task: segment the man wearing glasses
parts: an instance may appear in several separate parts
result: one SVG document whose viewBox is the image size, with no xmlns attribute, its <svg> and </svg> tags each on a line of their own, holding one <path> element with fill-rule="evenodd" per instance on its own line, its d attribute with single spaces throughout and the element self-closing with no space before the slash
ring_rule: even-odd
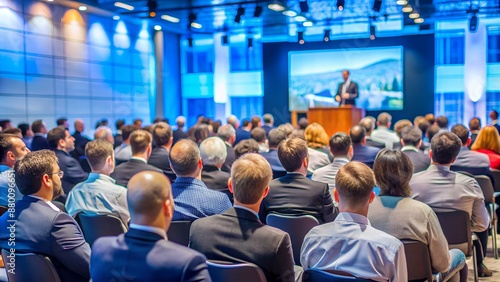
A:
<svg viewBox="0 0 500 282">
<path fill-rule="evenodd" d="M 62 281 L 89 281 L 90 277 L 89 270 L 90 248 L 85 241 L 81 230 L 73 218 L 67 214 L 60 211 L 51 201 L 63 193 L 61 181 L 63 174 L 59 167 L 55 153 L 47 149 L 30 153 L 16 162 L 14 168 L 16 185 L 24 196 L 0 218 L 0 248 L 7 251 L 10 255 L 18 253 L 36 253 L 48 256 L 54 265 Z M 20 264 L 15 271 L 34 271 L 29 269 L 20 269 Z"/>
</svg>

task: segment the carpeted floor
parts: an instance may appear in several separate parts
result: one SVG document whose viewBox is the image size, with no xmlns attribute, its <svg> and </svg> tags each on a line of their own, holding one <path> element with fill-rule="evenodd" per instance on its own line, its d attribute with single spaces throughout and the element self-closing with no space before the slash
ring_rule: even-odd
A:
<svg viewBox="0 0 500 282">
<path fill-rule="evenodd" d="M 490 236 L 490 240 L 488 243 L 488 250 L 484 263 L 493 273 L 493 277 L 483 278 L 479 278 L 480 281 L 484 281 L 499 282 L 500 280 L 500 256 L 498 260 L 496 260 L 493 256 L 491 240 L 492 236 Z M 472 262 L 472 258 L 466 261 L 469 268 L 468 282 L 469 281 L 474 282 L 473 273 Z M 500 236 L 497 236 L 497 244 L 499 248 L 500 246 Z"/>
</svg>

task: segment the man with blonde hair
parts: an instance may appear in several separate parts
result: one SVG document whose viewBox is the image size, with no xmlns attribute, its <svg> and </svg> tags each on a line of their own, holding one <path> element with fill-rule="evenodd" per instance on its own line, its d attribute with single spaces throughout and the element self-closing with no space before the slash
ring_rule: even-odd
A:
<svg viewBox="0 0 500 282">
<path fill-rule="evenodd" d="M 190 231 L 190 247 L 202 253 L 210 260 L 228 261 L 233 263 L 248 262 L 258 265 L 263 271 L 268 281 L 294 281 L 294 263 L 289 235 L 281 230 L 262 224 L 259 220 L 258 213 L 262 201 L 269 191 L 269 183 L 272 177 L 272 172 L 270 166 L 262 156 L 254 153 L 248 153 L 236 160 L 231 169 L 231 178 L 229 182 L 229 189 L 234 193 L 234 207 L 220 215 L 216 215 L 197 220 L 193 224 Z"/>
</svg>

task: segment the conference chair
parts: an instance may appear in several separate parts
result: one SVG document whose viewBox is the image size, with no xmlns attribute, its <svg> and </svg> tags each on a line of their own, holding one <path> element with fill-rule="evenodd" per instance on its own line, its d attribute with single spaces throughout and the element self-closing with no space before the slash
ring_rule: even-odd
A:
<svg viewBox="0 0 500 282">
<path fill-rule="evenodd" d="M 484 175 L 473 176 L 478 182 L 484 195 L 485 201 L 486 206 L 490 215 L 490 230 L 492 237 L 492 247 L 495 259 L 498 259 L 497 234 L 497 228 L 498 220 L 496 214 L 497 205 L 495 204 L 494 189 L 492 184 L 490 178 Z"/>
<path fill-rule="evenodd" d="M 472 233 L 471 228 L 470 216 L 467 212 L 460 210 L 454 210 L 434 209 L 437 216 L 444 234 L 448 242 L 449 249 L 456 248 L 461 250 L 468 258 L 472 256 L 473 260 L 473 266 L 474 282 L 478 282 L 477 261 L 476 248 L 472 241 L 479 240 L 476 235 Z"/>
<path fill-rule="evenodd" d="M 34 281 L 45 282 L 59 282 L 61 281 L 57 272 L 49 257 L 44 255 L 32 253 L 23 253 L 15 252 L 15 266 L 14 270 L 15 274 L 8 272 L 11 268 L 9 264 L 9 252 L 2 250 L 2 257 L 4 261 L 7 273 L 8 281 L 11 282 L 30 282 Z"/>
<path fill-rule="evenodd" d="M 345 282 L 364 281 L 364 282 L 375 281 L 373 280 L 365 279 L 361 278 L 357 278 L 347 273 L 343 272 L 330 271 L 313 269 L 308 269 L 304 271 L 302 277 L 302 281 L 305 282 Z"/>
<path fill-rule="evenodd" d="M 311 229 L 319 224 L 318 220 L 314 217 L 310 215 L 293 216 L 274 213 L 269 213 L 266 218 L 267 225 L 275 227 L 288 233 L 290 236 L 293 252 L 294 260 L 296 265 L 300 265 L 300 255 L 302 244 L 306 235 Z"/>
<path fill-rule="evenodd" d="M 419 241 L 411 240 L 400 240 L 403 242 L 405 251 L 407 267 L 408 275 L 408 280 L 411 281 L 417 280 L 418 281 L 425 281 L 431 282 L 435 280 L 432 272 L 432 268 L 430 256 L 429 251 L 427 245 Z"/>
<path fill-rule="evenodd" d="M 500 170 L 495 169 L 491 169 L 492 173 L 494 177 L 495 181 L 494 191 L 498 193 L 500 193 Z"/>
<path fill-rule="evenodd" d="M 208 270 L 213 281 L 222 282 L 266 282 L 266 278 L 262 270 L 256 265 L 251 263 L 247 263 L 233 264 L 228 262 L 218 261 L 211 261 L 207 261 Z"/>
<path fill-rule="evenodd" d="M 77 221 L 80 225 L 82 229 L 85 239 L 89 243 L 90 247 L 98 238 L 106 236 L 116 236 L 121 234 L 127 231 L 127 228 L 120 218 L 110 214 L 98 214 L 94 215 L 86 214 L 81 212 L 76 215 Z"/>
<path fill-rule="evenodd" d="M 188 246 L 189 244 L 189 234 L 192 221 L 172 221 L 169 228 L 167 232 L 167 236 L 168 240 L 177 243 L 181 245 Z"/>
<path fill-rule="evenodd" d="M 1 217 L 4 213 L 8 211 L 8 207 L 2 206 L 0 206 L 0 215 Z"/>
</svg>

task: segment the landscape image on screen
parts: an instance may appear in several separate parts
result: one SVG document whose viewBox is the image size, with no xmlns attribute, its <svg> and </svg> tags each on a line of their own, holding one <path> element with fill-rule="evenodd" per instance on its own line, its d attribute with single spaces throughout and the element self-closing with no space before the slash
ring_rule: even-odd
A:
<svg viewBox="0 0 500 282">
<path fill-rule="evenodd" d="M 350 80 L 358 84 L 359 95 L 356 101 L 356 106 L 368 110 L 403 110 L 403 46 L 390 46 L 392 47 L 357 49 L 320 50 L 311 51 L 289 52 L 289 105 L 290 111 L 299 110 L 306 110 L 310 107 L 336 107 L 339 103 L 334 100 L 339 84 L 343 82 L 342 75 L 342 70 L 346 69 L 350 71 Z"/>
</svg>

